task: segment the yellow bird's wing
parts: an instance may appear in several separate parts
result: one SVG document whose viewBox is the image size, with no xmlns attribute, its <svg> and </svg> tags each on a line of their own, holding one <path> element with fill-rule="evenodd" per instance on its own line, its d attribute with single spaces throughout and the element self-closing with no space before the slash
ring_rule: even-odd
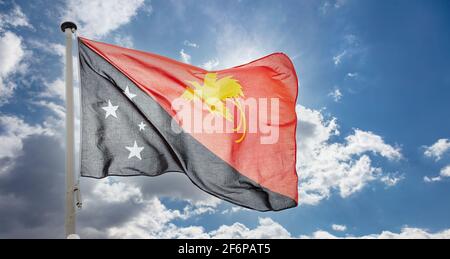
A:
<svg viewBox="0 0 450 259">
<path fill-rule="evenodd" d="M 192 81 L 188 81 L 188 83 L 195 87 L 194 88 L 194 89 L 187 87 L 185 91 L 182 95 L 181 97 L 189 101 L 191 101 L 196 97 L 200 97 L 201 99 L 201 96 L 196 96 L 195 91 L 196 90 L 201 88 L 201 86 L 198 82 Z"/>
<path fill-rule="evenodd" d="M 243 94 L 242 87 L 236 79 L 234 79 L 230 76 L 219 79 L 216 83 L 216 87 L 220 88 L 219 89 L 219 99 L 224 100 L 227 98 L 236 98 L 245 96 Z"/>
</svg>

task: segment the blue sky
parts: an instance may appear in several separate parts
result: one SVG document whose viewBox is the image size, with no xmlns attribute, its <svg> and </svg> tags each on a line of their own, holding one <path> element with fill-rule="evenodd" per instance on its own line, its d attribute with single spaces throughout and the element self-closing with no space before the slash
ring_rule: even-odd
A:
<svg viewBox="0 0 450 259">
<path fill-rule="evenodd" d="M 219 69 L 241 64 L 274 52 L 284 52 L 292 59 L 299 77 L 298 122 L 298 163 L 300 206 L 286 211 L 265 213 L 243 210 L 204 194 L 181 175 L 170 175 L 153 178 L 111 178 L 103 180 L 80 179 L 84 208 L 78 212 L 78 231 L 82 237 L 383 237 L 450 237 L 450 119 L 450 50 L 450 3 L 446 1 L 367 1 L 345 0 L 301 1 L 146 1 L 142 0 L 122 1 L 3 1 L 0 6 L 0 167 L 0 237 L 63 237 L 63 144 L 64 106 L 63 64 L 64 36 L 58 25 L 65 19 L 76 21 L 79 27 L 78 33 L 89 38 L 160 54 L 209 69 Z"/>
</svg>

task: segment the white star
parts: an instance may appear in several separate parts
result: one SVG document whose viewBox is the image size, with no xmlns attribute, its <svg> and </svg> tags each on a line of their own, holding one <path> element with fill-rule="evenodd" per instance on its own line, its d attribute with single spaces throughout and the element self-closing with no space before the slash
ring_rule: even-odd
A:
<svg viewBox="0 0 450 259">
<path fill-rule="evenodd" d="M 133 158 L 131 157 L 136 157 L 141 160 L 142 160 L 140 152 L 145 148 L 143 147 L 138 147 L 136 141 L 134 141 L 134 145 L 131 147 L 125 147 L 130 153 L 128 157 L 128 159 Z"/>
<path fill-rule="evenodd" d="M 137 95 L 132 93 L 131 93 L 128 86 L 127 85 L 124 92 L 127 97 L 131 100 L 132 99 Z"/>
<path fill-rule="evenodd" d="M 139 129 L 139 131 L 141 131 L 145 130 L 146 124 L 142 121 L 139 125 L 138 123 Z"/>
<path fill-rule="evenodd" d="M 110 115 L 115 116 L 113 117 L 117 118 L 116 111 L 117 110 L 119 106 L 114 106 L 112 105 L 110 100 L 108 100 L 108 106 L 102 107 L 106 112 L 105 116 L 105 120 Z"/>
</svg>

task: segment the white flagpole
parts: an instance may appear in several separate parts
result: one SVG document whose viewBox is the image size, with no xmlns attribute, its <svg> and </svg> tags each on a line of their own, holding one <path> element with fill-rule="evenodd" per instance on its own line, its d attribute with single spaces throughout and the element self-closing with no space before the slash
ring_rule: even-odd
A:
<svg viewBox="0 0 450 259">
<path fill-rule="evenodd" d="M 66 55 L 65 80 L 66 114 L 65 121 L 66 119 L 66 152 L 65 156 L 66 168 L 66 195 L 65 218 L 65 234 L 67 238 L 76 238 L 75 216 L 75 202 L 74 165 L 74 111 L 73 88 L 73 73 L 72 42 L 73 33 L 76 31 L 77 27 L 73 22 L 65 22 L 61 24 L 61 30 L 66 34 Z"/>
</svg>

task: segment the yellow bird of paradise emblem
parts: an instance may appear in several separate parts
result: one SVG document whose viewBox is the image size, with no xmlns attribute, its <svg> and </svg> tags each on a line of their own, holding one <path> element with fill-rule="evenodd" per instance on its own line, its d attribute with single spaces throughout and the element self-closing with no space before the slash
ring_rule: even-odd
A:
<svg viewBox="0 0 450 259">
<path fill-rule="evenodd" d="M 204 77 L 204 82 L 202 86 L 198 82 L 192 81 L 187 81 L 193 88 L 187 87 L 187 90 L 183 93 L 182 98 L 191 101 L 197 98 L 203 102 L 211 113 L 217 114 L 229 121 L 233 122 L 234 118 L 232 114 L 226 106 L 226 101 L 228 100 L 232 102 L 239 111 L 240 117 L 238 125 L 232 130 L 236 132 L 243 129 L 241 137 L 234 142 L 239 143 L 245 138 L 246 130 L 246 117 L 239 99 L 240 97 L 244 97 L 242 87 L 238 81 L 231 76 L 227 76 L 219 79 L 217 73 L 207 73 Z"/>
</svg>

